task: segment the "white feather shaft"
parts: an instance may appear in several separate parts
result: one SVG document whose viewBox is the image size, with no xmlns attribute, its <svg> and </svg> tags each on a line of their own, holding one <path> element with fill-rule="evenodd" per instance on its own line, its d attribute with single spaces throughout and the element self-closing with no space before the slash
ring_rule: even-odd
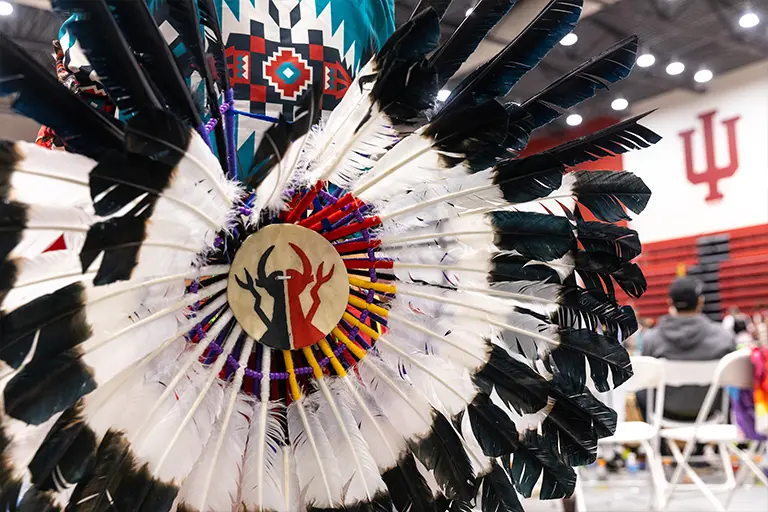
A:
<svg viewBox="0 0 768 512">
<path fill-rule="evenodd" d="M 189 368 L 200 358 L 209 344 L 204 342 L 204 339 L 199 340 L 194 350 L 190 352 L 186 360 L 173 378 L 166 386 L 165 390 L 155 402 L 153 406 L 146 415 L 143 423 L 137 428 L 134 444 L 138 445 L 139 440 L 143 439 L 143 435 L 146 431 L 147 427 L 151 426 L 150 421 L 158 409 L 165 401 L 168 396 L 174 392 L 175 388 L 184 376 Z M 219 319 L 210 330 L 207 334 L 206 338 L 215 339 L 233 316 L 232 311 L 228 309 L 222 313 Z"/>
<path fill-rule="evenodd" d="M 326 492 L 329 505 L 333 506 L 336 502 L 333 497 L 327 473 L 324 469 L 320 452 L 305 411 L 302 398 L 295 402 L 306 436 L 314 456 L 318 464 L 318 469 Z"/>
<path fill-rule="evenodd" d="M 231 385 L 232 389 L 228 404 L 224 414 L 221 427 L 212 458 L 204 483 L 203 495 L 201 500 L 200 511 L 204 512 L 206 507 L 206 503 L 213 476 L 215 467 L 228 431 L 228 427 L 235 407 L 238 394 L 240 391 L 245 373 L 245 367 L 251 354 L 254 343 L 254 339 L 249 336 L 245 339 L 243 348 L 238 362 L 239 366 L 234 375 Z M 225 359 L 224 353 L 219 358 Z"/>
<path fill-rule="evenodd" d="M 262 373 L 262 377 L 260 381 L 260 399 L 259 432 L 257 446 L 257 497 L 259 510 L 263 507 L 264 481 L 264 472 L 265 446 L 267 422 L 267 416 L 269 412 L 270 382 L 271 356 L 271 349 L 264 347 L 262 354 L 261 369 Z M 286 487 L 288 487 L 288 478 L 286 478 Z M 286 511 L 289 509 L 286 505 Z"/>
<path fill-rule="evenodd" d="M 227 356 L 235 346 L 242 329 L 237 323 L 222 348 L 223 352 L 219 355 L 213 365 L 207 369 L 208 376 L 195 401 L 180 424 L 155 468 L 154 473 L 159 474 L 164 464 L 180 437 L 183 431 L 192 419 L 197 409 L 203 401 L 205 397 L 227 360 Z"/>
</svg>

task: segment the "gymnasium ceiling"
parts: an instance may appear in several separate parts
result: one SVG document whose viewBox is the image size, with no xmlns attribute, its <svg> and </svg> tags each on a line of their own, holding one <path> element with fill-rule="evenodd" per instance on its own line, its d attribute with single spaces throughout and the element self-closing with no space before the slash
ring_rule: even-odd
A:
<svg viewBox="0 0 768 512">
<path fill-rule="evenodd" d="M 582 19 L 575 31 L 579 38 L 577 43 L 568 47 L 558 45 L 541 64 L 519 83 L 509 99 L 518 100 L 529 96 L 591 56 L 630 34 L 638 34 L 643 48 L 656 55 L 656 65 L 643 69 L 637 68 L 629 79 L 615 86 L 611 92 L 589 101 L 577 110 L 586 120 L 603 115 L 615 115 L 610 106 L 612 100 L 620 96 L 632 103 L 672 89 L 706 90 L 706 84 L 696 84 L 692 75 L 702 67 L 708 68 L 717 76 L 751 63 L 768 58 L 768 0 L 586 0 Z M 51 41 L 56 38 L 61 19 L 44 8 L 47 0 L 10 0 L 15 10 L 10 16 L 0 18 L 0 31 L 12 37 L 52 70 Z M 459 76 L 491 56 L 513 38 L 546 0 L 520 0 L 510 16 L 497 26 L 471 62 L 460 70 Z M 464 19 L 466 11 L 478 0 L 454 0 L 444 22 L 444 35 L 448 34 Z M 751 29 L 740 28 L 738 21 L 749 4 L 764 22 Z M 399 24 L 408 18 L 418 0 L 396 0 L 396 19 Z M 686 71 L 678 76 L 670 76 L 665 71 L 666 64 L 675 58 L 686 64 Z M 554 131 L 563 128 L 554 125 Z"/>
</svg>

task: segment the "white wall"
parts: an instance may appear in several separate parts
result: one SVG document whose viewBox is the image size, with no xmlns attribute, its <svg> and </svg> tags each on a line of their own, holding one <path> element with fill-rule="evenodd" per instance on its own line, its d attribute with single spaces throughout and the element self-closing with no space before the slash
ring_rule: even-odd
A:
<svg viewBox="0 0 768 512">
<path fill-rule="evenodd" d="M 635 114 L 657 108 L 643 123 L 665 137 L 657 146 L 624 155 L 624 168 L 642 177 L 652 190 L 653 195 L 647 209 L 632 223 L 644 241 L 658 241 L 709 232 L 768 223 L 768 61 L 746 67 L 712 81 L 706 94 L 676 90 L 632 106 Z M 687 177 L 682 132 L 693 129 L 693 157 L 696 173 L 706 170 L 703 130 L 699 114 L 717 110 L 714 120 L 715 157 L 718 166 L 728 166 L 729 158 L 726 130 L 721 121 L 736 117 L 736 147 L 738 151 L 739 165 L 733 176 L 719 181 L 717 185 L 724 198 L 716 201 L 706 201 L 710 189 L 707 184 L 692 184 Z"/>
</svg>

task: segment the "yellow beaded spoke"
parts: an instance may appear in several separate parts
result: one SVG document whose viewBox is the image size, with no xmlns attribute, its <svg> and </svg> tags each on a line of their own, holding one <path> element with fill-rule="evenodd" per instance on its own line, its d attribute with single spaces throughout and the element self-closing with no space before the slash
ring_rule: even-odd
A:
<svg viewBox="0 0 768 512">
<path fill-rule="evenodd" d="M 301 394 L 295 372 L 294 362 L 293 360 L 291 351 L 287 350 L 282 351 L 285 363 L 287 373 L 289 374 L 289 381 L 291 396 L 294 401 L 297 401 L 301 399 Z"/>
<path fill-rule="evenodd" d="M 378 292 L 390 294 L 396 294 L 396 286 L 382 283 L 376 283 L 351 276 L 348 276 L 349 281 L 352 286 L 369 290 L 373 290 Z"/>
<path fill-rule="evenodd" d="M 302 350 L 304 355 L 306 359 L 313 371 L 313 374 L 316 379 L 323 379 L 323 372 L 311 348 L 312 347 L 304 347 Z"/>
<path fill-rule="evenodd" d="M 343 318 L 363 332 L 375 340 L 379 338 L 379 333 L 375 330 L 359 321 L 356 317 L 347 312 L 343 313 Z"/>
<path fill-rule="evenodd" d="M 348 303 L 360 309 L 364 309 L 369 311 L 381 317 L 387 317 L 389 312 L 388 310 L 382 307 L 378 306 L 374 304 L 368 304 L 366 300 L 360 298 L 352 295 L 349 295 Z"/>
<path fill-rule="evenodd" d="M 339 376 L 343 377 L 346 376 L 346 371 L 343 367 L 331 348 L 326 339 L 323 339 L 318 342 L 318 345 L 325 356 L 328 357 L 333 368 Z"/>
<path fill-rule="evenodd" d="M 347 346 L 350 351 L 361 361 L 367 354 L 365 350 L 353 343 L 337 326 L 332 332 L 335 337 L 345 345 Z"/>
</svg>

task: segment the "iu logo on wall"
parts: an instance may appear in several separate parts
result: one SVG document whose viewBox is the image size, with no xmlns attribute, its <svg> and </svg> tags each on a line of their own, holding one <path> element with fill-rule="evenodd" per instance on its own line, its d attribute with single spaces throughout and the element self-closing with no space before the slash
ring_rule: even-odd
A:
<svg viewBox="0 0 768 512">
<path fill-rule="evenodd" d="M 718 186 L 719 181 L 733 176 L 739 168 L 739 158 L 737 144 L 737 124 L 742 116 L 737 116 L 720 121 L 727 134 L 728 164 L 721 166 L 717 165 L 714 119 L 718 111 L 710 111 L 697 116 L 701 122 L 701 131 L 694 129 L 686 130 L 678 133 L 682 139 L 684 148 L 686 173 L 687 178 L 693 185 L 706 184 L 710 189 L 704 201 L 710 202 L 719 200 L 723 198 Z M 705 151 L 705 169 L 696 169 L 694 162 L 694 145 L 703 143 Z"/>
</svg>

